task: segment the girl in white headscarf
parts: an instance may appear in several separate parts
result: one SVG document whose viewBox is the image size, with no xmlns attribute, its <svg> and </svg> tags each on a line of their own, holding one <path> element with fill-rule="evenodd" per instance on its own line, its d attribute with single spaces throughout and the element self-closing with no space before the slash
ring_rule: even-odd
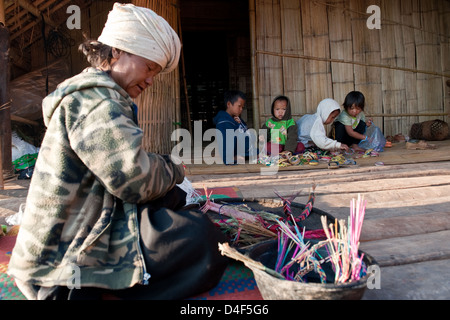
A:
<svg viewBox="0 0 450 320">
<path fill-rule="evenodd" d="M 183 209 L 187 194 L 176 186 L 184 180 L 183 166 L 172 161 L 169 156 L 146 152 L 142 147 L 143 132 L 137 123 L 133 100 L 150 84 L 158 73 L 173 71 L 178 62 L 180 43 L 178 37 L 166 21 L 149 9 L 116 3 L 98 41 L 89 41 L 81 47 L 93 66 L 60 84 L 57 89 L 43 100 L 44 123 L 47 127 L 31 182 L 23 219 L 8 270 L 27 299 L 101 299 L 105 294 L 134 299 L 181 299 L 206 291 L 218 283 L 226 266 L 226 259 L 219 254 L 217 243 L 227 241 L 205 214 Z"/>
<path fill-rule="evenodd" d="M 298 127 L 298 141 L 302 143 L 307 147 L 315 146 L 323 150 L 343 150 L 348 151 L 348 146 L 337 141 L 327 137 L 325 126 L 333 123 L 335 119 L 340 113 L 340 106 L 334 99 L 324 99 L 319 104 L 315 114 L 307 114 L 302 117 L 296 122 Z"/>
</svg>

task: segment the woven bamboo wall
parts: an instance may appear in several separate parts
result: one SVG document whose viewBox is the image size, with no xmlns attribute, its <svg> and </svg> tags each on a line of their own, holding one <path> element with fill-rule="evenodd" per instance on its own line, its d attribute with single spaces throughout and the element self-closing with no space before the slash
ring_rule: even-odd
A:
<svg viewBox="0 0 450 320">
<path fill-rule="evenodd" d="M 271 102 L 278 94 L 286 94 L 291 100 L 295 119 L 307 113 L 314 113 L 320 100 L 331 97 L 342 104 L 347 93 L 356 90 L 363 92 L 366 98 L 366 112 L 383 131 L 385 135 L 408 134 L 412 123 L 435 119 L 450 121 L 450 95 L 445 83 L 450 78 L 450 1 L 445 0 L 250 0 L 250 8 L 254 8 L 254 15 L 251 24 L 253 46 L 255 106 L 260 111 L 254 125 L 259 127 L 270 115 Z M 366 22 L 371 15 L 365 12 L 370 5 L 377 5 L 381 10 L 381 29 L 369 29 Z"/>
<path fill-rule="evenodd" d="M 139 108 L 138 117 L 140 127 L 144 130 L 144 136 L 143 146 L 146 151 L 164 154 L 170 154 L 173 144 L 171 141 L 172 132 L 176 129 L 176 123 L 180 122 L 180 94 L 179 73 L 177 69 L 168 74 L 161 74 L 156 77 L 152 86 L 146 89 L 135 101 Z M 178 31 L 178 11 L 175 0 L 171 1 L 163 0 L 133 0 L 132 3 L 138 6 L 146 7 L 151 9 L 167 20 L 174 30 Z"/>
</svg>

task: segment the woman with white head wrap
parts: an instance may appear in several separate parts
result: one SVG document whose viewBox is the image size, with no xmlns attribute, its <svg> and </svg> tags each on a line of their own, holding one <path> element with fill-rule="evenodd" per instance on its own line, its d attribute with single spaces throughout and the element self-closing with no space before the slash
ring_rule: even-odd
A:
<svg viewBox="0 0 450 320">
<path fill-rule="evenodd" d="M 184 167 L 174 163 L 170 157 L 147 152 L 141 148 L 143 133 L 136 121 L 135 106 L 132 99 L 140 94 L 160 72 L 170 72 L 176 68 L 180 52 L 179 38 L 166 21 L 149 9 L 116 3 L 98 41 L 89 41 L 81 46 L 92 66 L 60 84 L 57 89 L 44 99 L 42 106 L 46 131 L 32 177 L 23 219 L 8 271 L 28 299 L 99 299 L 106 293 L 126 298 L 141 299 L 181 299 L 209 290 L 221 279 L 227 260 L 218 253 L 217 243 L 225 240 L 220 232 L 204 214 L 180 210 L 186 199 L 186 193 L 176 186 L 184 180 Z"/>
</svg>

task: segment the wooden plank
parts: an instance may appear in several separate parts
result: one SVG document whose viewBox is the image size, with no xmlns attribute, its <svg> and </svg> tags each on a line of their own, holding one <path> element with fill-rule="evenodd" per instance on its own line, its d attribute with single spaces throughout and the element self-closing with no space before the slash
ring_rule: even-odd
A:
<svg viewBox="0 0 450 320">
<path fill-rule="evenodd" d="M 450 140 L 432 142 L 437 146 L 437 149 L 427 150 L 407 150 L 405 146 L 405 142 L 399 143 L 395 143 L 392 148 L 386 148 L 384 152 L 381 152 L 379 157 L 360 158 L 356 160 L 358 166 L 363 168 L 374 167 L 376 162 L 383 162 L 385 166 L 404 164 L 421 163 L 444 161 L 450 161 Z M 227 166 L 220 164 L 207 165 L 187 164 L 187 171 L 189 175 L 206 174 L 217 174 L 240 173 L 260 173 L 264 166 L 259 164 L 242 164 L 231 166 Z M 277 168 L 279 172 L 288 171 L 296 171 L 325 170 L 330 171 L 326 163 L 321 163 L 317 166 L 312 166 L 308 165 L 281 167 Z"/>
<path fill-rule="evenodd" d="M 450 230 L 450 212 L 441 212 L 437 213 L 418 214 L 406 217 L 402 216 L 398 217 L 392 217 L 377 219 L 366 220 L 364 223 L 361 234 L 361 242 L 363 242 L 408 236 L 420 234 L 425 234 L 442 231 Z"/>
<path fill-rule="evenodd" d="M 450 286 L 445 285 L 450 277 L 450 270 L 448 267 L 450 259 L 436 260 L 417 263 L 398 266 L 386 267 L 381 268 L 380 273 L 380 285 L 379 289 L 369 289 L 364 292 L 363 300 L 446 300 L 450 299 Z"/>
<path fill-rule="evenodd" d="M 450 229 L 442 231 L 424 234 L 386 239 L 382 240 L 366 242 L 361 243 L 360 249 L 369 253 L 375 258 L 381 267 L 392 266 L 415 263 L 432 260 L 450 259 L 450 243 L 448 240 L 450 237 Z"/>
</svg>

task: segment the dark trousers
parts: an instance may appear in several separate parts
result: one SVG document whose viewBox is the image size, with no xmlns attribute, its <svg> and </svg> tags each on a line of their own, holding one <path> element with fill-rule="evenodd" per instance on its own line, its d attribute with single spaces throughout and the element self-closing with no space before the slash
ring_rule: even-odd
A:
<svg viewBox="0 0 450 320">
<path fill-rule="evenodd" d="M 340 122 L 336 121 L 334 124 L 335 128 L 335 140 L 336 140 L 349 146 L 353 145 L 354 144 L 358 144 L 361 140 L 350 137 L 347 132 L 344 125 Z M 360 121 L 358 125 L 358 126 L 353 130 L 361 134 L 364 134 L 366 130 L 366 124 L 364 121 Z"/>
<path fill-rule="evenodd" d="M 131 288 L 120 290 L 111 290 L 99 288 L 82 287 L 81 289 L 69 289 L 63 286 L 57 286 L 49 288 L 41 287 L 38 294 L 38 300 L 94 300 L 107 299 L 140 300 L 174 300 L 185 299 L 207 291 L 214 287 L 220 281 L 229 259 L 221 255 L 218 249 L 218 244 L 229 241 L 226 237 L 211 221 L 207 216 L 201 212 L 184 207 L 186 197 L 186 193 L 176 186 L 163 197 L 154 201 L 138 206 L 138 210 L 141 238 L 141 245 L 147 270 L 151 275 L 148 285 L 136 285 Z"/>
</svg>

